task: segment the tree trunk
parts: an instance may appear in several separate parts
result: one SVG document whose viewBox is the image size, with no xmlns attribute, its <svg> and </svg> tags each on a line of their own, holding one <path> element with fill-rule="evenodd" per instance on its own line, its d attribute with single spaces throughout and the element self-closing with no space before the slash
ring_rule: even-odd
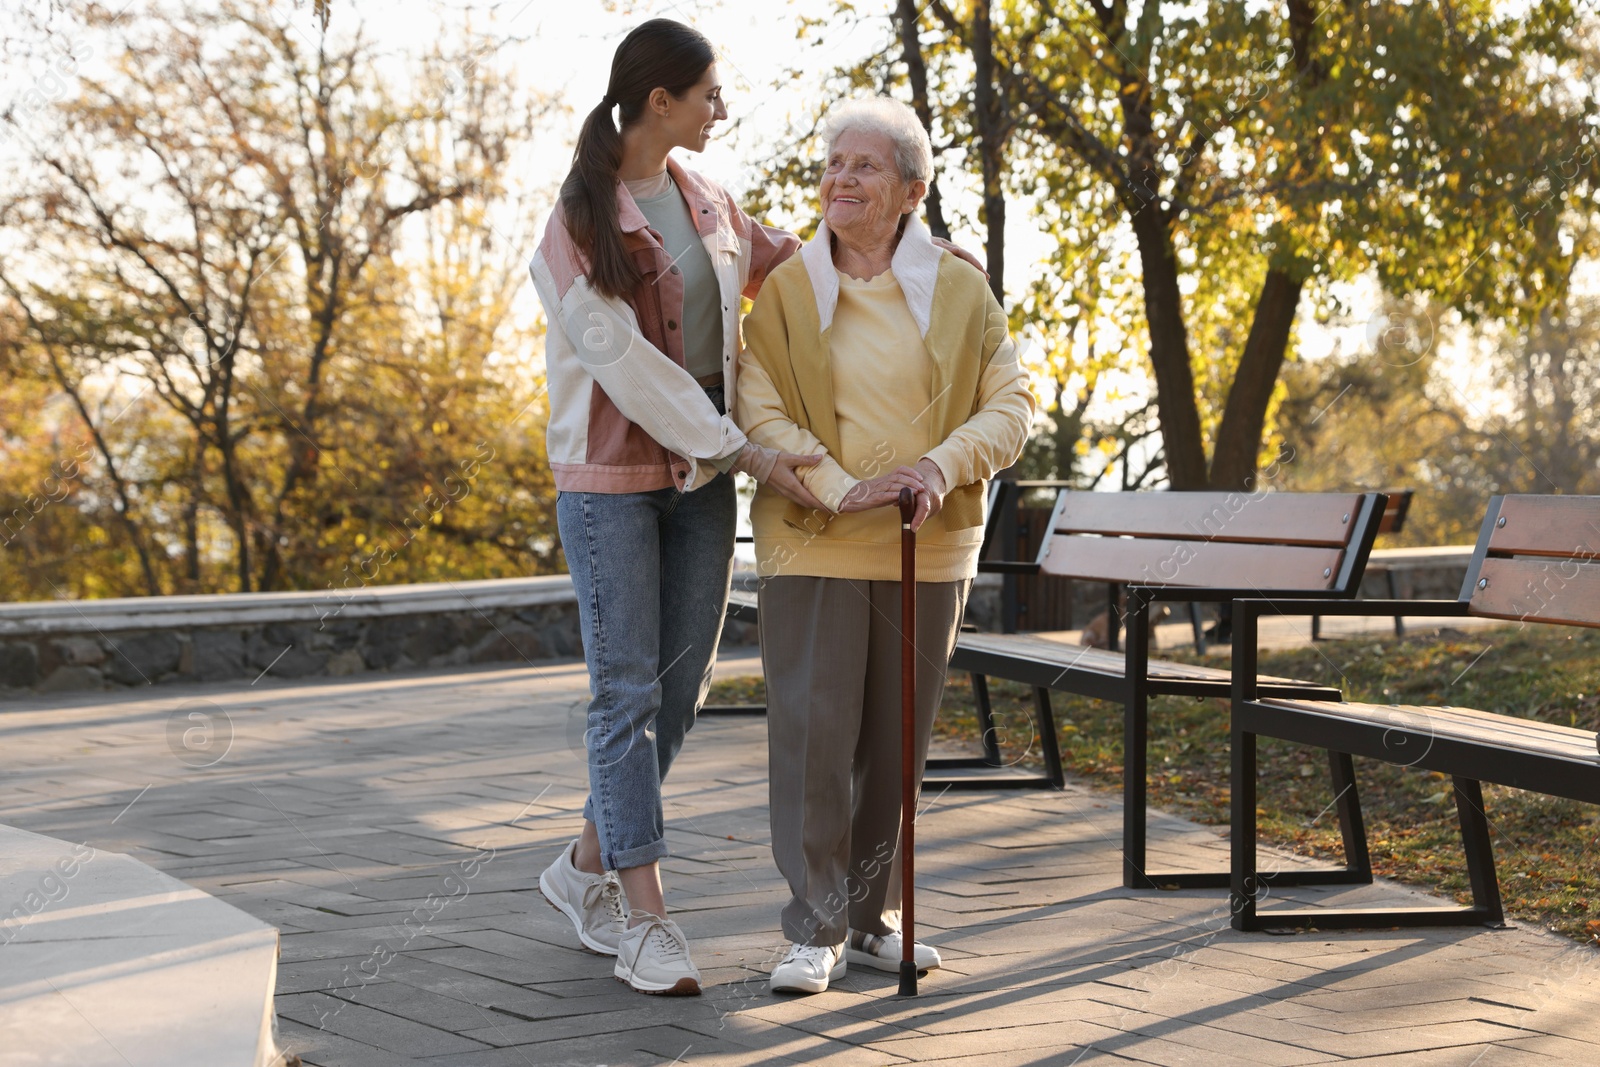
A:
<svg viewBox="0 0 1600 1067">
<path fill-rule="evenodd" d="M 928 79 L 918 31 L 918 20 L 915 0 L 897 0 L 895 17 L 898 24 L 904 59 L 912 93 L 912 105 L 931 141 L 933 135 L 932 112 L 928 96 Z M 942 200 L 936 178 L 930 175 L 925 203 L 930 229 L 934 237 L 950 240 L 950 231 L 942 210 Z"/>
<path fill-rule="evenodd" d="M 1252 490 L 1268 407 L 1284 361 L 1304 281 L 1274 268 L 1267 273 L 1255 309 L 1253 321 L 1228 394 L 1213 453 L 1210 476 L 1210 487 L 1219 490 Z"/>
<path fill-rule="evenodd" d="M 1217 490 L 1252 490 L 1264 431 L 1267 410 L 1286 356 L 1287 347 L 1305 277 L 1285 270 L 1269 268 L 1256 304 L 1251 328 L 1229 391 L 1214 447 L 1209 482 Z M 1325 79 L 1325 72 L 1313 52 L 1313 38 L 1318 12 L 1310 0 L 1289 0 L 1287 29 L 1294 48 L 1294 61 L 1307 90 L 1315 90 Z M 1319 145 L 1315 142 L 1302 145 L 1295 169 L 1309 175 L 1316 171 Z"/>
<path fill-rule="evenodd" d="M 997 300 L 1004 300 L 1005 196 L 1000 184 L 1005 142 L 1004 118 L 995 85 L 995 68 L 990 0 L 976 0 L 974 7 L 973 53 L 975 65 L 974 118 L 979 137 L 979 153 L 982 173 L 984 219 L 987 233 L 986 260 L 990 286 Z"/>
<path fill-rule="evenodd" d="M 1150 358 L 1156 382 L 1156 402 L 1171 489 L 1195 490 L 1207 487 L 1207 466 L 1200 426 L 1193 373 L 1191 366 L 1176 263 L 1167 226 L 1156 204 L 1147 204 L 1132 213 L 1131 218 L 1140 253 L 1143 294 L 1150 341 Z"/>
</svg>

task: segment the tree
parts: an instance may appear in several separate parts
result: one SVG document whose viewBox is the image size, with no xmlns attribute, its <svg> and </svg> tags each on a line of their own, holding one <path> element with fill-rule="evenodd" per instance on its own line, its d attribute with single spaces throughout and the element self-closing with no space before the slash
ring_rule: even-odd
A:
<svg viewBox="0 0 1600 1067">
<path fill-rule="evenodd" d="M 8 365 L 65 398 L 93 457 L 72 507 L 140 561 L 135 579 L 110 560 L 72 568 L 80 594 L 223 588 L 223 566 L 238 590 L 326 586 L 356 561 L 383 558 L 390 578 L 437 572 L 446 561 L 441 540 L 467 547 L 454 573 L 525 572 L 551 566 L 554 547 L 535 536 L 547 517 L 549 477 L 537 460 L 537 383 L 524 359 L 534 345 L 512 327 L 510 297 L 524 275 L 516 244 L 499 231 L 527 232 L 533 208 L 506 188 L 505 173 L 548 102 L 525 93 L 495 65 L 498 43 L 437 44 L 403 80 L 384 76 L 376 50 L 359 32 L 310 41 L 254 7 L 233 3 L 122 20 L 127 53 L 113 81 L 85 81 L 54 124 L 11 116 L 12 132 L 33 151 L 0 204 L 0 222 L 21 240 L 0 260 L 0 292 L 9 298 Z M 109 31 L 119 15 L 92 5 L 85 17 L 91 31 Z M 68 566 L 62 546 L 30 543 L 43 557 Z M 425 531 L 430 548 L 394 555 Z"/>
<path fill-rule="evenodd" d="M 1326 302 L 1329 285 L 1370 271 L 1388 291 L 1459 309 L 1470 318 L 1525 313 L 1564 278 L 1571 261 L 1560 239 L 1573 208 L 1585 205 L 1600 172 L 1589 146 L 1598 120 L 1593 97 L 1571 87 L 1580 74 L 1579 16 L 1566 0 L 1543 1 L 1514 16 L 1488 0 L 1454 4 L 1220 3 L 1202 6 L 1099 0 L 951 4 L 929 0 L 912 34 L 898 5 L 900 52 L 916 40 L 928 83 L 930 124 L 966 147 L 966 166 L 977 173 L 993 264 L 1005 186 L 1062 245 L 1080 247 L 1112 219 L 1137 253 L 1144 353 L 1153 384 L 1168 477 L 1174 488 L 1240 488 L 1252 481 L 1303 301 Z"/>
</svg>

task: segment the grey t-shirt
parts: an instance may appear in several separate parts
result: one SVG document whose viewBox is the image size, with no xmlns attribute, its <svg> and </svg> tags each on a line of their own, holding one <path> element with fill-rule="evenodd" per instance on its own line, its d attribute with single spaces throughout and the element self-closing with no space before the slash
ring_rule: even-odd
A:
<svg viewBox="0 0 1600 1067">
<path fill-rule="evenodd" d="M 667 171 L 655 177 L 625 183 L 648 222 L 660 234 L 665 251 L 682 273 L 684 296 L 682 318 L 685 370 L 698 379 L 723 374 L 723 324 L 720 291 L 712 263 L 682 194 Z"/>
</svg>

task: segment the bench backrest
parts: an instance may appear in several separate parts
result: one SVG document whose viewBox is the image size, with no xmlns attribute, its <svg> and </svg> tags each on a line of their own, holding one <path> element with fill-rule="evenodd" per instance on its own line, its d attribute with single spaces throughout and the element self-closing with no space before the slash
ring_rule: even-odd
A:
<svg viewBox="0 0 1600 1067">
<path fill-rule="evenodd" d="M 1488 617 L 1600 626 L 1600 496 L 1509 495 L 1492 497 L 1461 595 L 1471 614 Z"/>
<path fill-rule="evenodd" d="M 1063 491 L 1058 498 L 1038 559 L 1042 573 L 1085 580 L 1237 591 L 1244 593 L 1355 595 L 1383 514 L 1385 494 L 1172 492 L 1107 493 Z"/>
<path fill-rule="evenodd" d="M 1378 533 L 1383 534 L 1397 534 L 1402 531 L 1407 517 L 1414 493 L 1412 489 L 1384 490 L 1387 501 L 1380 523 Z"/>
</svg>

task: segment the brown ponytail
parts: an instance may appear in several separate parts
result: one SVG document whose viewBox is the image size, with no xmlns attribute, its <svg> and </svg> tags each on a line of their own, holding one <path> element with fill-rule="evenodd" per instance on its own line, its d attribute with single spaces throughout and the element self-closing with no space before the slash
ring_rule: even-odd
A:
<svg viewBox="0 0 1600 1067">
<path fill-rule="evenodd" d="M 716 57 L 708 40 L 693 28 L 669 19 L 651 19 L 632 30 L 615 51 L 605 98 L 586 116 L 575 148 L 573 164 L 559 194 L 567 228 L 577 246 L 589 257 L 587 276 L 590 286 L 604 296 L 627 299 L 641 278 L 623 246 L 615 192 L 623 153 L 621 130 L 612 122 L 611 107 L 619 108 L 622 130 L 639 120 L 651 91 L 662 87 L 679 100 L 698 82 Z"/>
</svg>

